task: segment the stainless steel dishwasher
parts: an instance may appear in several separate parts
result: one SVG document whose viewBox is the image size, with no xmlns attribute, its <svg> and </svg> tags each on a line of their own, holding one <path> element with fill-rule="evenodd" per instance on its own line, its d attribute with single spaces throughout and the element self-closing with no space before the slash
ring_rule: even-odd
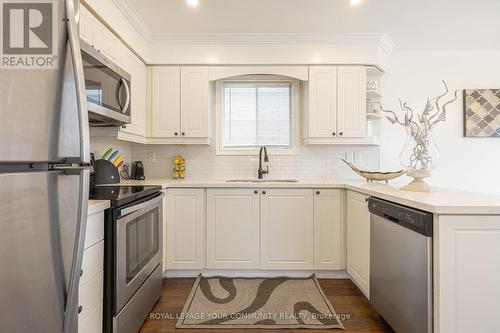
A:
<svg viewBox="0 0 500 333">
<path fill-rule="evenodd" d="M 432 298 L 432 241 L 433 217 L 431 213 L 415 209 L 372 197 L 369 201 L 370 223 L 370 301 L 376 310 L 397 333 L 428 333 L 433 331 Z"/>
</svg>

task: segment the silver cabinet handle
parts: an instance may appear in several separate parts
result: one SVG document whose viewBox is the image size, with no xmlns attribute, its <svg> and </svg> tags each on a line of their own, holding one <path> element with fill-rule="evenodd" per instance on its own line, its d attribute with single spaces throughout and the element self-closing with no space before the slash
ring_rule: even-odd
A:
<svg viewBox="0 0 500 333">
<path fill-rule="evenodd" d="M 74 0 L 66 0 L 66 11 L 68 36 L 75 80 L 79 124 L 80 148 L 80 158 L 82 163 L 90 163 L 90 142 L 89 133 L 88 114 L 84 90 L 85 86 L 83 68 L 83 61 L 82 63 L 78 26 L 76 20 L 76 13 Z"/>
<path fill-rule="evenodd" d="M 126 113 L 126 112 L 130 105 L 131 96 L 130 92 L 130 88 L 127 81 L 126 80 L 122 78 L 121 80 L 125 88 L 126 94 L 126 100 L 124 105 L 122 109 L 122 113 Z"/>
</svg>

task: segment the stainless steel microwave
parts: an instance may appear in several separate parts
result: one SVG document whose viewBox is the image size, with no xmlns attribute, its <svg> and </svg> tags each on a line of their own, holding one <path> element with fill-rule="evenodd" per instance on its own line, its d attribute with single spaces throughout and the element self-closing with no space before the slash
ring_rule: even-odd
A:
<svg viewBox="0 0 500 333">
<path fill-rule="evenodd" d="M 81 50 L 85 82 L 85 89 L 89 118 L 89 123 L 91 126 L 100 127 L 119 126 L 130 123 L 131 117 L 131 76 L 117 65 L 111 61 L 94 48 L 85 42 L 81 40 Z"/>
</svg>

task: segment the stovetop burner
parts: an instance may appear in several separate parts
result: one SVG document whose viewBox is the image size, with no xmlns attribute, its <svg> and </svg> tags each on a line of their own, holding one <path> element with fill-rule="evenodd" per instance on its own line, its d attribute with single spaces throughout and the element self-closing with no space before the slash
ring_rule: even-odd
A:
<svg viewBox="0 0 500 333">
<path fill-rule="evenodd" d="M 131 202 L 136 200 L 153 194 L 161 190 L 161 186 L 121 186 L 117 185 L 115 186 L 95 186 L 90 188 L 90 193 L 89 198 L 95 200 L 110 200 L 112 207 L 120 206 Z"/>
</svg>

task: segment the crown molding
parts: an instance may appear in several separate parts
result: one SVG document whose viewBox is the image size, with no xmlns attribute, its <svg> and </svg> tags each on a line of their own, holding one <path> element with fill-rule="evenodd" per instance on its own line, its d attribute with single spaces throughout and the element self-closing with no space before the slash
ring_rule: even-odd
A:
<svg viewBox="0 0 500 333">
<path fill-rule="evenodd" d="M 112 0 L 122 13 L 143 38 L 150 44 L 155 45 L 182 44 L 372 44 L 377 44 L 384 52 L 390 52 L 394 49 L 395 44 L 387 34 L 381 33 L 153 33 L 148 25 L 129 0 Z"/>
<path fill-rule="evenodd" d="M 394 44 L 387 34 L 375 33 L 153 33 L 150 39 L 150 43 L 155 45 L 172 44 L 378 44 L 384 51 L 389 52 L 394 48 Z"/>
<path fill-rule="evenodd" d="M 144 39 L 146 42 L 150 43 L 153 34 L 149 27 L 149 26 L 129 0 L 112 0 L 113 2 L 118 8 L 129 22 Z"/>
</svg>

